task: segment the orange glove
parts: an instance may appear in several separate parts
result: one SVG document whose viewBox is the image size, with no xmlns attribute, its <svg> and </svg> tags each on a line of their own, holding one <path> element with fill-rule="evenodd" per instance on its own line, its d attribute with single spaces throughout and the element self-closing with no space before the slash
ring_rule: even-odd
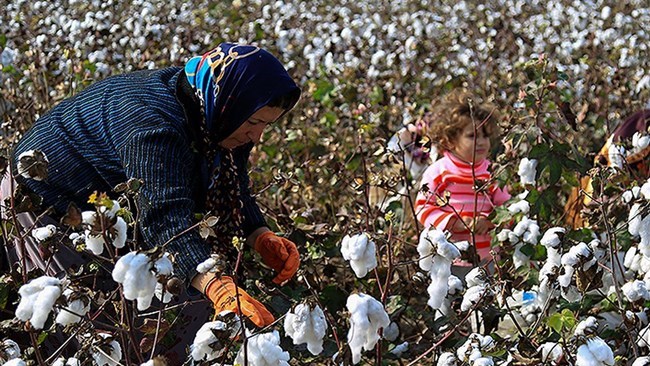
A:
<svg viewBox="0 0 650 366">
<path fill-rule="evenodd" d="M 242 314 L 247 317 L 255 324 L 261 328 L 274 322 L 274 317 L 266 308 L 263 304 L 253 298 L 240 288 L 238 290 L 231 277 L 226 276 L 222 276 L 209 282 L 204 292 L 207 297 L 214 303 L 215 315 L 227 310 Z M 237 310 L 237 304 L 236 295 L 238 292 L 241 311 Z"/>
<path fill-rule="evenodd" d="M 261 256 L 264 263 L 275 270 L 278 274 L 272 281 L 279 285 L 293 277 L 297 270 L 300 264 L 300 259 L 298 251 L 295 244 L 289 240 L 276 235 L 270 230 L 259 235 L 255 241 L 254 248 Z"/>
</svg>

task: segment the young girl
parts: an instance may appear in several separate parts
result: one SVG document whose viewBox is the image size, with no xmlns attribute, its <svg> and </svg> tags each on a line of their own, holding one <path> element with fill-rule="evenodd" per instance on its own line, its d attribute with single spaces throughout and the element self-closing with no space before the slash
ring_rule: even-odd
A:
<svg viewBox="0 0 650 366">
<path fill-rule="evenodd" d="M 481 259 L 488 259 L 490 247 L 489 231 L 495 226 L 486 218 L 496 206 L 501 205 L 510 198 L 509 194 L 491 182 L 491 173 L 487 170 L 490 163 L 487 159 L 490 152 L 491 140 L 496 131 L 497 109 L 488 103 L 479 103 L 479 99 L 464 91 L 455 91 L 443 97 L 434 107 L 434 117 L 429 133 L 431 139 L 443 156 L 427 168 L 421 182 L 421 188 L 416 201 L 416 212 L 418 220 L 427 227 L 433 226 L 440 230 L 449 231 L 453 242 L 466 240 L 472 243 L 471 229 L 474 233 L 475 246 Z"/>
</svg>

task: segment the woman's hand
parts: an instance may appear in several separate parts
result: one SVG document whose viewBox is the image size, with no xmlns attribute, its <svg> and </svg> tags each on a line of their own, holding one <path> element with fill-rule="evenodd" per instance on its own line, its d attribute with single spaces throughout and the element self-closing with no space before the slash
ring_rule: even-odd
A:
<svg viewBox="0 0 650 366">
<path fill-rule="evenodd" d="M 254 248 L 261 256 L 264 263 L 275 270 L 278 274 L 273 280 L 274 283 L 281 285 L 293 277 L 297 271 L 300 264 L 300 259 L 298 251 L 295 244 L 286 238 L 279 237 L 270 231 L 265 231 L 256 237 L 254 244 Z"/>
</svg>

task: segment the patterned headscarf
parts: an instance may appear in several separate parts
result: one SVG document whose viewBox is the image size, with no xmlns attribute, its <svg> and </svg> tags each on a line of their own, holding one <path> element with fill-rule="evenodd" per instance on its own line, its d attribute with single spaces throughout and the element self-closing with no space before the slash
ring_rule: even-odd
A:
<svg viewBox="0 0 650 366">
<path fill-rule="evenodd" d="M 190 59 L 185 66 L 185 74 L 201 103 L 203 120 L 200 126 L 207 152 L 206 158 L 210 166 L 210 178 L 206 208 L 221 219 L 215 228 L 217 249 L 228 250 L 234 236 L 242 236 L 241 226 L 242 222 L 239 186 L 239 179 L 231 151 L 219 147 L 218 143 L 234 132 L 257 111 L 275 99 L 286 95 L 299 89 L 280 62 L 268 52 L 255 46 L 222 43 L 215 49 L 203 55 Z"/>
</svg>

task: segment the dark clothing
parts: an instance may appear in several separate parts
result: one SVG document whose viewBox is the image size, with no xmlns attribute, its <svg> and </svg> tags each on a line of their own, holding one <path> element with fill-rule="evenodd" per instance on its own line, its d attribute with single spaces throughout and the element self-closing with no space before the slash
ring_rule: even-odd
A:
<svg viewBox="0 0 650 366">
<path fill-rule="evenodd" d="M 94 191 L 111 193 L 113 187 L 132 178 L 139 178 L 145 181 L 138 198 L 139 224 L 143 246 L 148 247 L 160 245 L 194 224 L 194 213 L 203 210 L 209 180 L 207 163 L 202 153 L 205 149 L 203 139 L 199 138 L 200 110 L 181 68 L 174 67 L 155 71 L 143 71 L 115 76 L 94 84 L 75 96 L 62 102 L 37 121 L 16 146 L 15 157 L 25 151 L 38 149 L 44 152 L 49 162 L 47 182 L 24 179 L 23 183 L 44 198 L 43 207 L 54 206 L 58 213 L 64 213 L 69 202 L 73 201 L 83 209 L 90 208 L 87 203 L 88 196 Z M 195 274 L 195 267 L 210 255 L 211 249 L 199 236 L 196 229 L 169 243 L 167 250 L 175 255 L 176 263 L 175 274 L 186 281 Z M 266 224 L 260 211 L 250 194 L 247 164 L 252 144 L 234 150 L 233 154 L 238 171 L 244 221 L 243 230 L 245 235 Z"/>
</svg>

